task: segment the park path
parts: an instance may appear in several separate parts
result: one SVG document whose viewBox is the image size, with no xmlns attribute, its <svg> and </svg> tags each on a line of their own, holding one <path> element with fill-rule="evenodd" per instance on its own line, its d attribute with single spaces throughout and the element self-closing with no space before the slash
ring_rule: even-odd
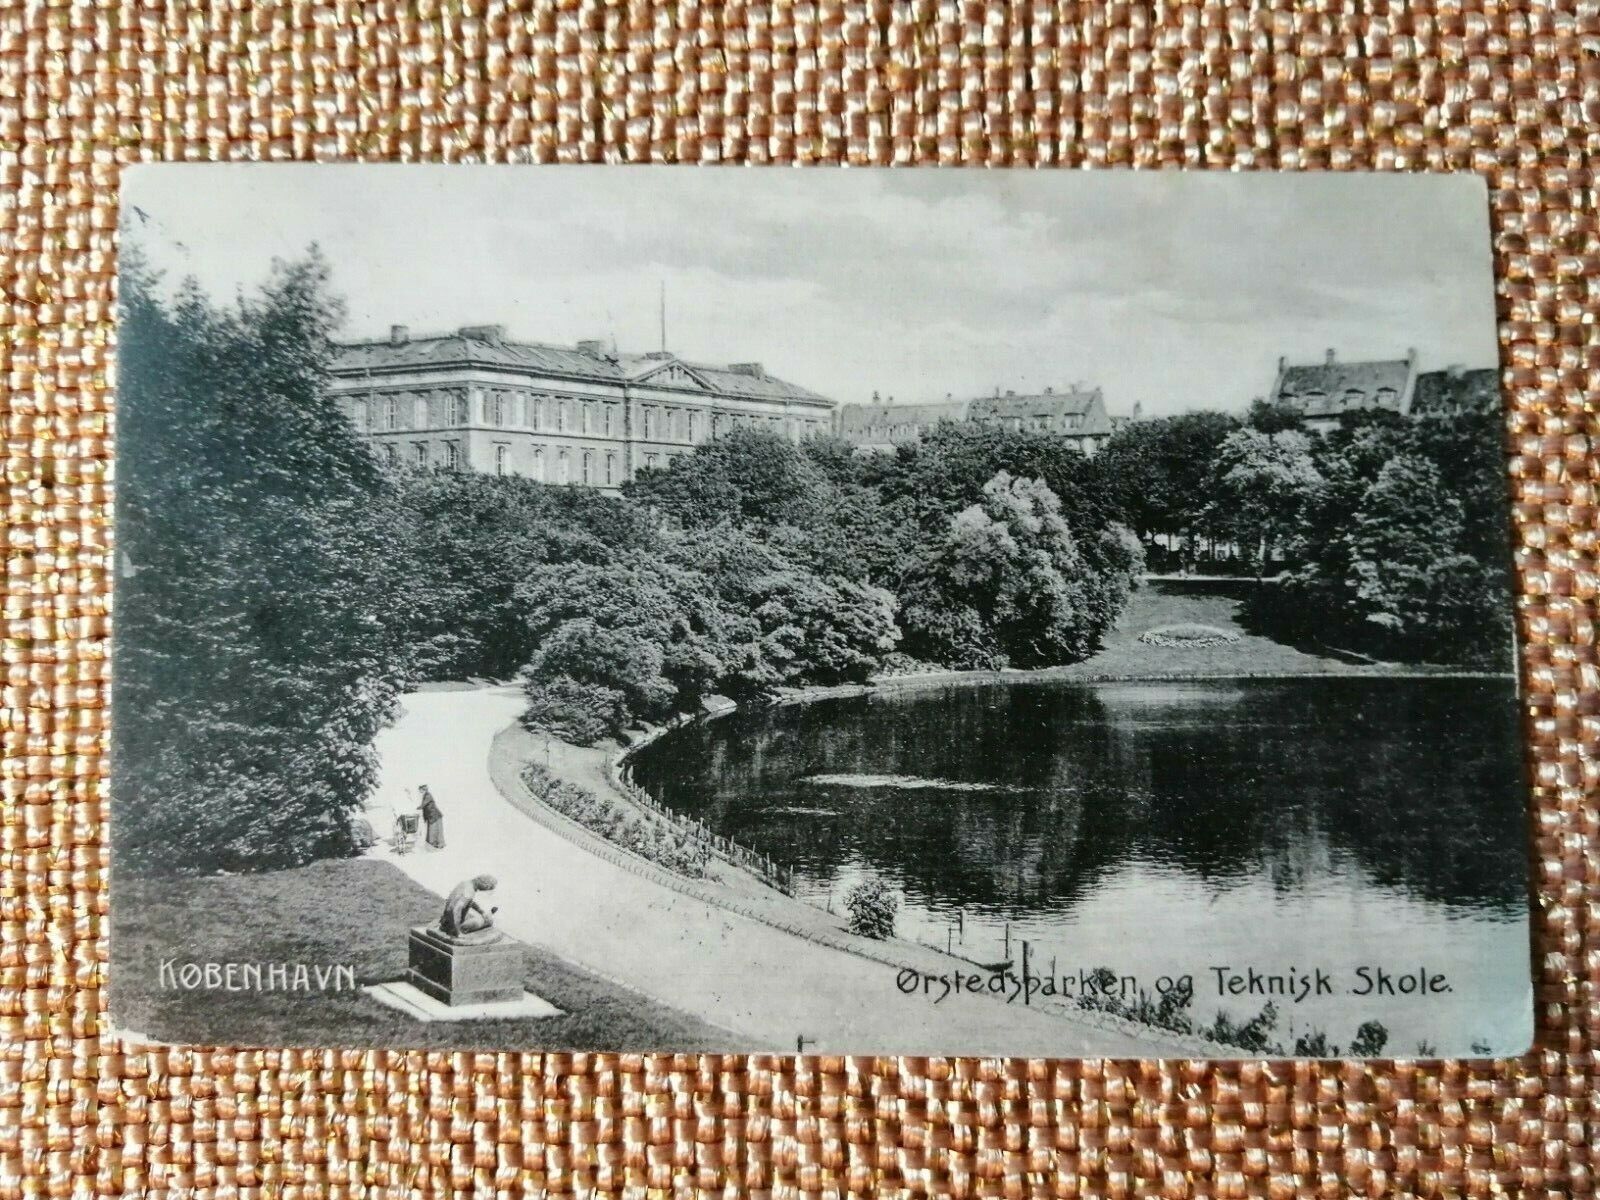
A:
<svg viewBox="0 0 1600 1200">
<path fill-rule="evenodd" d="M 519 812 L 494 786 L 488 765 L 492 740 L 521 711 L 521 696 L 511 687 L 485 687 L 468 690 L 433 690 L 407 694 L 400 719 L 377 739 L 383 776 L 368 811 L 381 837 L 393 826 L 392 808 L 414 807 L 415 786 L 427 782 L 444 810 L 446 847 L 396 856 L 383 844 L 373 851 L 440 896 L 466 877 L 489 872 L 500 881 L 490 900 L 501 908 L 496 921 L 509 933 L 622 985 L 716 1024 L 763 1049 L 789 1053 L 803 1035 L 807 1052 L 1059 1056 L 1146 1056 L 1182 1050 L 1114 1031 L 1081 1025 L 1057 1015 L 980 996 L 951 996 L 938 1005 L 897 991 L 895 969 L 752 920 L 607 862 Z"/>
</svg>

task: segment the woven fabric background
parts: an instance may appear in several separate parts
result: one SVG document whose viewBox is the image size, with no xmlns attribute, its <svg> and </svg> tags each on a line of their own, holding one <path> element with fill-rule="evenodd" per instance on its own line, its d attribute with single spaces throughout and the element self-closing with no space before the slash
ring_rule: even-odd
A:
<svg viewBox="0 0 1600 1200">
<path fill-rule="evenodd" d="M 1590 1196 L 1596 1188 L 1600 1017 L 1600 670 L 1595 651 L 1595 433 L 1600 401 L 1600 236 L 1594 168 L 1600 145 L 1600 10 L 1593 1 L 1175 0 L 1160 3 L 936 0 L 774 3 L 375 1 L 0 0 L 0 212 L 6 559 L 3 824 L 0 828 L 0 1200 L 16 1196 L 607 1194 L 1190 1196 Z M 97 1034 L 104 952 L 105 690 L 118 166 L 150 159 L 757 162 L 1478 171 L 1491 182 L 1505 390 L 1511 414 L 1528 712 L 1535 767 L 1537 1051 L 1516 1062 L 1325 1065 L 428 1054 L 122 1048 Z"/>
</svg>

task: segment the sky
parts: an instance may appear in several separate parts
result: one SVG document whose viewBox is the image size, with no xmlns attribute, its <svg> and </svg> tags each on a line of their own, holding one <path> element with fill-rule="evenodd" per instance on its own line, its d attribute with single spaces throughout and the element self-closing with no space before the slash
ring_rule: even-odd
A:
<svg viewBox="0 0 1600 1200">
<path fill-rule="evenodd" d="M 1479 177 L 1359 174 L 612 166 L 164 165 L 133 166 L 124 179 L 123 232 L 172 283 L 191 275 L 219 300 L 260 284 L 273 261 L 320 246 L 347 311 L 344 337 L 384 337 L 392 324 L 420 333 L 502 323 L 512 339 L 565 344 L 599 337 L 630 353 L 659 350 L 663 291 L 667 348 L 690 362 L 762 361 L 769 372 L 845 403 L 891 397 L 900 403 L 1098 385 L 1112 414 L 1163 415 L 1201 407 L 1239 411 L 1270 390 L 1278 358 L 1314 363 L 1331 347 L 1341 359 L 1396 358 L 1415 348 L 1422 369 L 1494 366 L 1497 360 L 1486 188 Z"/>
</svg>

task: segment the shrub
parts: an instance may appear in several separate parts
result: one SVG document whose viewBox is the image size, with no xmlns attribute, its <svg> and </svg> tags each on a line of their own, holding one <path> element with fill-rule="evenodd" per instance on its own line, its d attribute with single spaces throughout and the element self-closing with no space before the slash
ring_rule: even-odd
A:
<svg viewBox="0 0 1600 1200">
<path fill-rule="evenodd" d="M 521 718 L 525 727 L 548 732 L 562 739 L 581 746 L 590 746 L 606 736 L 618 733 L 625 727 L 628 715 L 621 691 L 595 683 L 581 682 L 564 675 L 548 681 L 528 678 L 524 686 L 529 705 Z"/>
<path fill-rule="evenodd" d="M 875 939 L 894 937 L 898 899 L 885 883 L 876 879 L 870 879 L 853 886 L 845 896 L 844 904 L 849 914 L 848 928 L 852 933 Z"/>
<path fill-rule="evenodd" d="M 1352 1057 L 1372 1057 L 1381 1054 L 1388 1041 L 1388 1030 L 1380 1021 L 1370 1020 L 1358 1027 L 1355 1037 L 1350 1046 L 1349 1052 Z"/>
</svg>

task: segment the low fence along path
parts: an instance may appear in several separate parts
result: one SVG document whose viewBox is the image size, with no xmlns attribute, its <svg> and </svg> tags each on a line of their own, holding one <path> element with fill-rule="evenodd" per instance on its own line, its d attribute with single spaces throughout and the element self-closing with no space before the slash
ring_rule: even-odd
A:
<svg viewBox="0 0 1600 1200">
<path fill-rule="evenodd" d="M 435 851 L 420 841 L 410 853 L 395 856 L 385 843 L 375 851 L 439 896 L 467 877 L 489 872 L 500 881 L 489 902 L 499 906 L 498 923 L 512 936 L 536 944 L 609 979 L 729 1030 L 736 1038 L 784 1053 L 804 1037 L 806 1052 L 989 1053 L 1071 1057 L 1094 1048 L 1096 1055 L 1141 1056 L 1168 1050 L 1154 1030 L 1148 1040 L 1078 1023 L 1048 1012 L 981 996 L 955 993 L 938 1004 L 897 990 L 895 969 L 750 919 L 601 857 L 520 812 L 496 788 L 488 765 L 493 738 L 521 712 L 521 694 L 507 686 L 408 694 L 399 721 L 377 739 L 383 777 L 369 809 L 375 830 L 387 837 L 395 810 L 414 809 L 416 786 L 428 783 L 444 813 L 445 848 Z"/>
</svg>

